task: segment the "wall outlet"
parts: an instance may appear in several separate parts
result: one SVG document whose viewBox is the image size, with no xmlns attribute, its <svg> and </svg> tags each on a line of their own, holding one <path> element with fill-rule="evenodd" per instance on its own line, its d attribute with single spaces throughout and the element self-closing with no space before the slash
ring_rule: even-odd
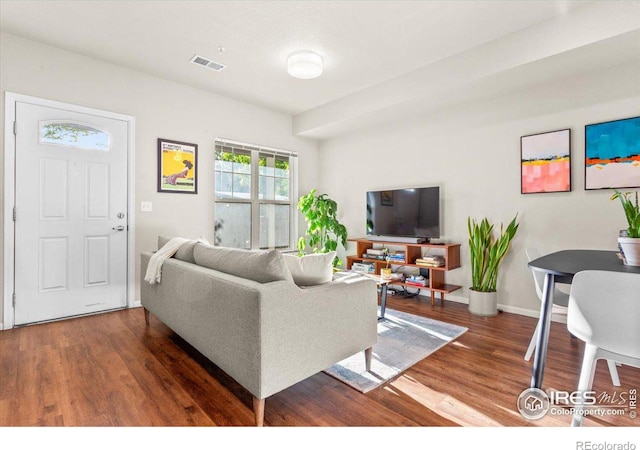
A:
<svg viewBox="0 0 640 450">
<path fill-rule="evenodd" d="M 141 211 L 144 212 L 152 212 L 152 202 L 148 201 L 142 201 L 141 204 Z"/>
</svg>

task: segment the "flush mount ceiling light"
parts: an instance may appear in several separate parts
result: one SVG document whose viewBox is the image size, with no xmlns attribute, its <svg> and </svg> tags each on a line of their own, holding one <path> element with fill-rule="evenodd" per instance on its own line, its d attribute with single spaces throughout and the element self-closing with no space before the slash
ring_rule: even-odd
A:
<svg viewBox="0 0 640 450">
<path fill-rule="evenodd" d="M 319 54 L 309 51 L 299 51 L 289 55 L 288 60 L 288 73 L 295 78 L 304 79 L 310 79 L 315 78 L 321 75 L 323 70 L 323 59 Z"/>
</svg>

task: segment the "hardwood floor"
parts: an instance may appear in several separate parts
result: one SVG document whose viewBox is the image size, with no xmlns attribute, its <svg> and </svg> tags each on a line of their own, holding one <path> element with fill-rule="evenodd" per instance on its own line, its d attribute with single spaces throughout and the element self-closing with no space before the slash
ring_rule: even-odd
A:
<svg viewBox="0 0 640 450">
<path fill-rule="evenodd" d="M 254 424 L 251 395 L 172 332 L 153 315 L 147 328 L 142 309 L 134 309 L 8 330 L 0 332 L 0 426 L 250 426 Z M 421 361 L 387 384 L 364 395 L 321 372 L 267 399 L 265 426 L 482 426 L 565 427 L 571 422 L 568 416 L 547 416 L 537 421 L 526 421 L 516 409 L 517 396 L 529 385 L 532 363 L 524 361 L 523 357 L 536 323 L 535 319 L 504 313 L 492 319 L 469 315 L 465 305 L 450 302 L 432 307 L 428 298 L 404 299 L 390 297 L 388 307 L 468 327 L 469 331 L 455 341 Z M 583 346 L 580 341 L 570 338 L 563 324 L 553 323 L 544 386 L 551 389 L 573 391 L 577 384 Z M 605 363 L 599 362 L 594 387 L 597 392 L 619 393 L 640 387 L 640 370 L 626 366 L 618 367 L 622 387 L 613 388 Z M 625 416 L 589 417 L 584 426 L 639 426 L 640 420 Z"/>
</svg>

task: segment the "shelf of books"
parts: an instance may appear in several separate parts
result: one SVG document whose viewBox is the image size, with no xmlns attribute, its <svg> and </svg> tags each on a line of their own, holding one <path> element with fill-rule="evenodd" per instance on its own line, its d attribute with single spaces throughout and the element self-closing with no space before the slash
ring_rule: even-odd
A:
<svg viewBox="0 0 640 450">
<path fill-rule="evenodd" d="M 356 254 L 347 256 L 346 269 L 374 274 L 380 274 L 382 268 L 391 267 L 394 272 L 394 280 L 391 284 L 428 290 L 431 294 L 431 304 L 435 304 L 435 292 L 439 293 L 442 302 L 445 294 L 458 290 L 461 286 L 445 283 L 445 272 L 455 269 L 460 267 L 460 244 L 413 243 L 370 241 L 365 238 L 348 239 L 348 241 L 356 243 Z"/>
</svg>

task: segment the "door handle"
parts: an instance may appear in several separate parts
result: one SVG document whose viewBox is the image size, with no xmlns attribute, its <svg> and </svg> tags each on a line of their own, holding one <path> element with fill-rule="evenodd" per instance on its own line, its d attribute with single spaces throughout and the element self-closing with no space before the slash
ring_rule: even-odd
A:
<svg viewBox="0 0 640 450">
<path fill-rule="evenodd" d="M 119 226 L 111 228 L 113 229 L 111 230 L 122 231 L 126 228 L 122 225 L 119 225 Z"/>
</svg>

